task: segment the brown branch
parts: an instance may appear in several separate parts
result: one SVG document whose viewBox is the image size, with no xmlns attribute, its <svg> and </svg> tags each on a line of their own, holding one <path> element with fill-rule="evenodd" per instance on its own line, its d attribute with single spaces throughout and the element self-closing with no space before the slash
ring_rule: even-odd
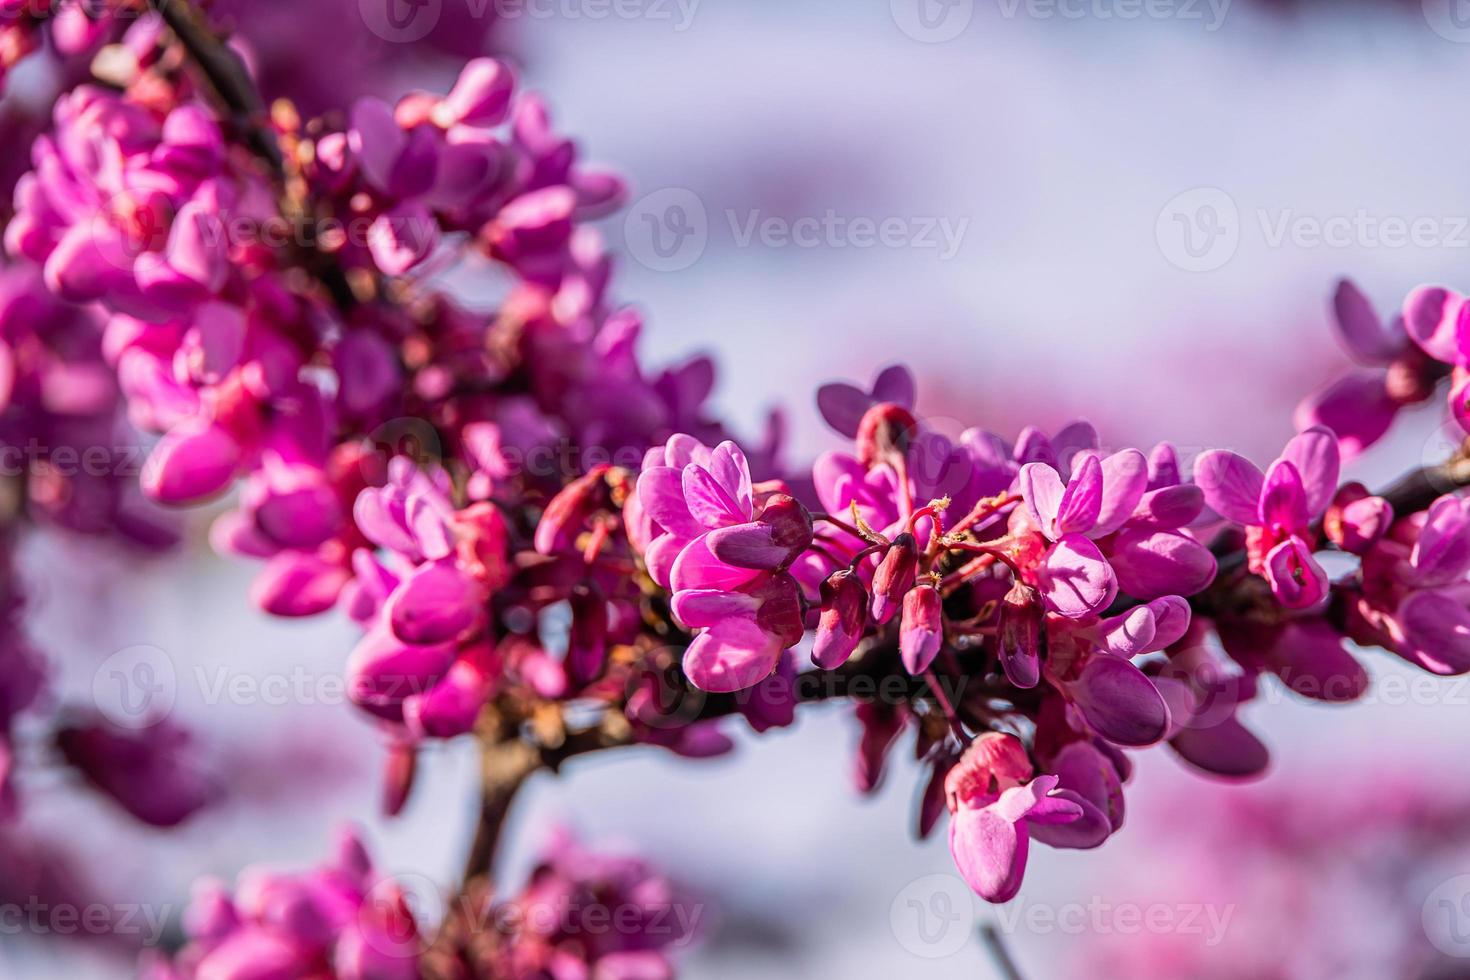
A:
<svg viewBox="0 0 1470 980">
<path fill-rule="evenodd" d="M 545 764 L 541 755 L 535 747 L 520 739 L 512 738 L 504 741 L 482 744 L 481 785 L 481 800 L 475 835 L 465 863 L 463 880 L 466 885 L 474 879 L 492 872 L 494 858 L 514 799 L 527 780 Z"/>
<path fill-rule="evenodd" d="M 284 177 L 284 161 L 279 145 L 269 124 L 264 103 L 239 55 L 209 29 L 201 13 L 190 0 L 150 0 L 151 4 L 178 39 L 220 100 L 230 111 L 249 141 L 253 151 L 264 160 L 278 177 Z"/>
<path fill-rule="evenodd" d="M 201 11 L 189 0 L 148 0 L 177 38 L 254 154 L 266 164 L 276 182 L 279 208 L 293 227 L 303 227 L 312 218 L 309 202 L 295 199 L 290 192 L 291 180 L 282 150 L 263 100 L 240 56 L 210 29 Z M 358 304 L 357 295 L 343 269 L 332 256 L 320 250 L 313 234 L 311 242 L 297 241 L 296 247 L 301 263 L 327 290 L 340 310 L 349 310 Z"/>
</svg>

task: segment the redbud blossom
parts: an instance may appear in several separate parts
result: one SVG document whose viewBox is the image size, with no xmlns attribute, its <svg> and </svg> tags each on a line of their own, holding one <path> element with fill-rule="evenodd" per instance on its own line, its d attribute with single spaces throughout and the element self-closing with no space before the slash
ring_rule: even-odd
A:
<svg viewBox="0 0 1470 980">
<path fill-rule="evenodd" d="M 856 648 L 867 625 L 869 596 L 858 575 L 845 567 L 829 576 L 821 585 L 821 613 L 812 648 L 813 662 L 824 669 L 834 669 L 846 661 Z"/>
<path fill-rule="evenodd" d="M 904 598 L 900 634 L 900 652 L 905 667 L 910 674 L 917 675 L 928 669 L 937 655 L 943 643 L 943 616 L 940 596 L 936 587 L 930 583 L 911 589 Z"/>
<path fill-rule="evenodd" d="M 912 533 L 905 532 L 898 535 L 888 548 L 873 577 L 872 615 L 879 624 L 888 623 L 899 610 L 904 597 L 913 584 L 916 574 L 918 555 L 916 541 Z"/>
<path fill-rule="evenodd" d="M 1036 686 L 1040 676 L 1039 654 L 1041 650 L 1043 613 L 1040 594 L 1036 589 L 1021 582 L 1016 582 L 1004 598 L 1000 615 L 1000 661 L 1007 679 L 1018 687 L 1028 689 Z"/>
</svg>

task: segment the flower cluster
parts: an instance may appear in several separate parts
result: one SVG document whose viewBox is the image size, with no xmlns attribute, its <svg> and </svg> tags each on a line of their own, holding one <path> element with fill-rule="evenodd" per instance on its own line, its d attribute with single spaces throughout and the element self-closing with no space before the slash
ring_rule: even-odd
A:
<svg viewBox="0 0 1470 980">
<path fill-rule="evenodd" d="M 1316 426 L 1296 435 L 1266 472 L 1228 450 L 1205 452 L 1186 472 L 1172 446 L 1103 452 L 1092 426 L 1077 422 L 1051 437 L 1031 428 L 1012 443 L 977 428 L 950 440 L 914 414 L 914 385 L 903 369 L 888 369 L 868 392 L 848 384 L 825 387 L 817 401 L 833 428 L 855 440 L 852 453 L 826 453 L 812 468 L 814 514 L 777 484 L 755 486 L 734 444 L 710 448 L 682 435 L 651 454 L 638 478 L 638 513 L 649 529 L 632 537 L 654 582 L 672 591 L 671 615 L 693 637 L 682 662 L 693 685 L 721 693 L 760 684 L 809 632 L 814 668 L 843 674 L 899 669 L 921 682 L 912 704 L 863 704 L 859 784 L 875 787 L 887 752 L 905 728 L 917 730 L 918 753 L 932 771 L 919 818 L 925 833 L 948 808 L 955 861 L 978 894 L 1002 902 L 1018 889 L 1030 837 L 1058 847 L 1094 848 L 1121 825 L 1128 750 L 1166 742 L 1187 762 L 1220 775 L 1250 776 L 1266 766 L 1266 750 L 1236 717 L 1269 673 L 1298 694 L 1327 701 L 1351 700 L 1364 692 L 1368 677 L 1345 643 L 1382 646 L 1437 674 L 1470 670 L 1462 635 L 1470 622 L 1464 587 L 1470 567 L 1470 517 L 1453 495 L 1405 517 L 1355 483 L 1340 486 L 1340 446 L 1332 431 Z M 1333 582 L 1318 557 L 1326 549 L 1361 559 Z"/>
<path fill-rule="evenodd" d="M 394 101 L 329 86 L 288 92 L 263 110 L 257 57 L 245 35 L 243 61 L 216 31 L 237 9 L 226 1 L 132 18 L 142 7 L 0 3 L 0 65 L 9 66 L 48 30 L 59 50 L 95 51 L 98 79 L 67 87 L 18 184 L 3 240 L 12 263 L 0 277 L 0 436 L 40 446 L 0 508 L 5 570 L 19 517 L 161 545 L 169 536 L 116 466 L 67 467 L 59 449 L 132 444 L 130 425 L 158 437 L 138 482 L 151 501 L 185 505 L 239 492 L 211 529 L 216 550 L 263 562 L 250 592 L 259 608 L 282 617 L 344 611 L 363 631 L 346 661 L 351 699 L 388 742 L 387 810 L 405 805 L 422 742 L 474 734 L 486 756 L 483 841 L 496 838 L 494 795 L 584 752 L 641 742 L 698 758 L 731 748 L 722 720 L 738 712 L 756 732 L 790 724 L 804 701 L 847 698 L 862 722 L 856 778 L 870 792 L 905 734 L 927 774 L 917 822 L 925 835 L 948 813 L 950 846 L 960 873 L 984 899 L 1004 902 L 1020 889 L 1031 839 L 1062 848 L 1094 848 L 1122 827 L 1131 751 L 1162 743 L 1198 769 L 1239 778 L 1263 771 L 1268 753 L 1239 715 L 1268 683 L 1326 702 L 1360 697 L 1369 677 L 1348 644 L 1383 648 L 1437 675 L 1470 672 L 1470 515 L 1456 489 L 1470 483 L 1466 454 L 1380 495 L 1341 479 L 1341 466 L 1447 381 L 1453 414 L 1470 429 L 1470 301 L 1442 287 L 1420 287 L 1388 325 L 1349 283 L 1333 301 L 1339 331 L 1358 368 L 1302 405 L 1297 434 L 1265 470 L 1239 454 L 1107 446 L 1088 422 L 1006 438 L 979 428 L 951 433 L 920 416 L 914 377 L 892 366 L 866 387 L 833 382 L 816 393 L 822 416 L 849 444 L 797 472 L 779 464 L 779 417 L 760 448 L 743 449 L 706 407 L 715 368 L 704 358 L 654 373 L 638 357 L 641 316 L 615 299 L 611 258 L 594 223 L 624 198 L 622 180 L 591 167 L 502 60 L 473 57 L 445 93 L 415 91 Z M 668 884 L 642 866 L 563 848 L 515 900 L 493 900 L 479 848 L 466 876 L 473 917 L 459 910 L 432 935 L 350 840 L 334 863 L 303 876 L 253 875 L 232 895 L 210 885 L 189 918 L 190 945 L 156 977 L 668 976 L 666 949 L 689 932 L 596 935 L 574 914 L 485 934 L 478 915 L 610 902 L 648 914 L 673 902 Z M 171 826 L 214 798 L 217 786 L 187 762 L 185 736 L 165 724 L 134 733 L 75 712 L 46 744 L 138 819 Z M 39 703 L 44 673 L 19 631 L 20 595 L 5 574 L 0 730 Z M 498 282 L 493 301 L 471 302 L 447 286 L 450 270 Z M 0 805 L 16 752 L 0 739 Z"/>
<path fill-rule="evenodd" d="M 436 940 L 428 930 L 435 925 L 416 911 L 427 896 L 412 894 L 401 880 L 375 867 L 356 832 L 340 832 L 332 859 L 303 873 L 251 867 L 242 872 L 233 890 L 214 878 L 199 881 L 183 921 L 188 942 L 175 956 L 145 955 L 143 980 L 203 980 L 252 977 L 332 977 L 341 980 L 410 980 L 475 976 L 531 980 L 536 977 L 672 978 L 669 953 L 692 942 L 702 909 L 642 861 L 590 851 L 563 833 L 557 836 L 519 894 L 499 901 L 486 889 L 451 904 Z"/>
</svg>

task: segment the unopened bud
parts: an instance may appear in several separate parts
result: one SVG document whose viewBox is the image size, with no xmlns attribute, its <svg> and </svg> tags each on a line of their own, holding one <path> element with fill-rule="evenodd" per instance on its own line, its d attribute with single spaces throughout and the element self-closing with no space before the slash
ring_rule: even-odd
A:
<svg viewBox="0 0 1470 980">
<path fill-rule="evenodd" d="M 1338 490 L 1324 516 L 1323 528 L 1329 540 L 1347 552 L 1361 555 L 1387 532 L 1393 523 L 1394 515 L 1392 505 L 1385 499 L 1370 495 L 1361 483 L 1349 483 Z"/>
<path fill-rule="evenodd" d="M 911 533 L 905 532 L 898 535 L 889 547 L 874 574 L 873 583 L 872 614 L 878 623 L 888 623 L 899 610 L 904 597 L 913 584 L 917 568 L 918 554 L 916 540 Z"/>
<path fill-rule="evenodd" d="M 534 540 L 536 551 L 544 555 L 551 555 L 571 548 L 592 514 L 609 503 L 608 489 L 604 477 L 611 467 L 603 464 L 594 467 L 590 472 L 568 484 L 548 504 L 536 529 Z"/>
<path fill-rule="evenodd" d="M 1000 615 L 1000 660 L 1007 679 L 1018 688 L 1028 689 L 1036 686 L 1039 681 L 1039 656 L 1042 632 L 1043 612 L 1040 594 L 1037 590 L 1018 581 L 1004 597 Z"/>
<path fill-rule="evenodd" d="M 868 593 L 858 576 L 849 569 L 842 569 L 827 578 L 821 586 L 821 613 L 812 648 L 814 664 L 825 669 L 833 669 L 847 661 L 860 641 L 868 620 Z"/>
<path fill-rule="evenodd" d="M 917 425 L 915 418 L 908 410 L 894 403 L 880 403 L 869 408 L 860 421 L 856 442 L 856 448 L 859 460 L 867 468 L 883 462 L 892 463 L 905 457 Z"/>
<path fill-rule="evenodd" d="M 809 512 L 798 500 L 786 494 L 776 494 L 769 499 L 759 517 L 751 523 L 718 529 L 710 533 L 707 540 L 711 552 L 721 561 L 736 567 L 769 570 L 779 570 L 789 567 L 810 545 L 813 539 L 813 523 Z"/>
<path fill-rule="evenodd" d="M 929 668 L 941 648 L 943 640 L 943 617 L 941 600 L 937 588 L 931 583 L 911 589 L 904 598 L 900 634 L 900 653 L 905 667 L 911 675 L 921 674 Z"/>
</svg>

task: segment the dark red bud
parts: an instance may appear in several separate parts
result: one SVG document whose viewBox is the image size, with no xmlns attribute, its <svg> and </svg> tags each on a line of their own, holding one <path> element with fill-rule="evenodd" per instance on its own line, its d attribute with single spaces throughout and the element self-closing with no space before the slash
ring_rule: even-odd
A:
<svg viewBox="0 0 1470 980">
<path fill-rule="evenodd" d="M 867 469 L 881 462 L 893 462 L 904 458 L 917 426 L 914 416 L 906 409 L 894 403 L 881 403 L 870 407 L 861 419 L 856 440 L 856 448 L 859 460 Z"/>
<path fill-rule="evenodd" d="M 869 598 L 868 593 L 857 574 L 848 569 L 842 569 L 830 576 L 821 585 L 821 615 L 813 643 L 812 654 L 814 663 L 825 669 L 833 669 L 845 662 L 851 655 L 860 641 L 867 624 Z"/>
<path fill-rule="evenodd" d="M 1000 617 L 1000 660 L 1008 680 L 1017 687 L 1027 689 L 1035 687 L 1039 681 L 1039 657 L 1042 637 L 1043 609 L 1039 591 L 1018 581 L 1003 599 Z"/>
<path fill-rule="evenodd" d="M 804 637 L 806 604 L 799 585 L 788 573 L 778 573 L 748 591 L 761 602 L 756 617 L 757 625 L 766 632 L 775 636 L 787 647 L 795 646 Z"/>
<path fill-rule="evenodd" d="M 574 587 L 569 600 L 572 616 L 566 662 L 569 674 L 575 683 L 584 685 L 594 679 L 601 671 L 606 659 L 609 618 L 607 601 L 602 589 L 595 582 L 586 582 Z"/>
<path fill-rule="evenodd" d="M 944 636 L 942 606 L 938 590 L 931 584 L 924 584 L 910 590 L 904 598 L 900 634 L 900 654 L 905 667 L 911 675 L 920 675 L 929 668 L 941 648 Z"/>
<path fill-rule="evenodd" d="M 872 614 L 878 623 L 887 623 L 896 615 L 901 606 L 904 596 L 912 586 L 916 575 L 918 556 L 916 540 L 911 533 L 905 532 L 898 535 L 890 545 L 874 574 L 873 585 Z"/>
<path fill-rule="evenodd" d="M 534 540 L 536 551 L 544 555 L 549 555 L 564 551 L 573 546 L 577 537 L 584 529 L 590 517 L 597 511 L 610 505 L 609 491 L 604 477 L 611 467 L 604 464 L 595 467 L 587 474 L 574 480 L 561 490 L 548 504 L 536 529 Z"/>
</svg>

